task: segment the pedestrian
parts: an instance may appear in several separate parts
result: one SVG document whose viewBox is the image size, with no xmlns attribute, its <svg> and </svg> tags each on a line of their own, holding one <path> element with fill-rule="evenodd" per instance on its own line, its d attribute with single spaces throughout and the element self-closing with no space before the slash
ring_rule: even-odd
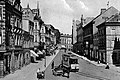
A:
<svg viewBox="0 0 120 80">
<path fill-rule="evenodd" d="M 54 60 L 51 65 L 51 68 L 54 69 Z"/>
<path fill-rule="evenodd" d="M 45 59 L 46 54 L 45 50 L 42 50 L 44 57 Z"/>
<path fill-rule="evenodd" d="M 98 60 L 98 64 L 100 64 L 100 60 Z"/>
<path fill-rule="evenodd" d="M 105 69 L 109 69 L 109 67 L 108 62 Z"/>
</svg>

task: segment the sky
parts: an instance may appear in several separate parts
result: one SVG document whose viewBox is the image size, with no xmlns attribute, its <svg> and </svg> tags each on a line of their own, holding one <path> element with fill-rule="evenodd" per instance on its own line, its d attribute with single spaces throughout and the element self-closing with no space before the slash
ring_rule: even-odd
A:
<svg viewBox="0 0 120 80">
<path fill-rule="evenodd" d="M 23 8 L 26 8 L 28 3 L 31 9 L 37 8 L 37 2 L 39 2 L 40 13 L 43 21 L 44 21 L 45 24 L 51 24 L 62 33 L 68 34 L 72 34 L 72 26 L 73 22 L 72 24 L 73 19 L 75 19 L 80 20 L 82 13 L 84 18 L 89 17 L 95 17 L 100 14 L 101 7 L 102 8 L 108 8 L 107 4 L 109 1 L 109 7 L 112 6 L 119 10 L 120 10 L 120 4 L 119 6 L 120 0 L 108 0 L 110 1 L 106 0 L 21 0 L 21 4 Z"/>
</svg>

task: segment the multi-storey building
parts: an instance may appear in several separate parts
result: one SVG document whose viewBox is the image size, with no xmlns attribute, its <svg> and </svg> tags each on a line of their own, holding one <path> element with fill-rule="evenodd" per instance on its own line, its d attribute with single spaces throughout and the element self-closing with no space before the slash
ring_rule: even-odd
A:
<svg viewBox="0 0 120 80">
<path fill-rule="evenodd" d="M 56 40 L 55 29 L 52 25 L 48 24 L 42 24 L 40 34 L 41 32 L 41 42 L 44 43 L 44 48 L 46 48 L 47 46 L 47 48 L 51 46 L 54 46 L 56 44 Z"/>
<path fill-rule="evenodd" d="M 23 12 L 22 19 L 24 34 L 23 32 L 24 38 L 23 44 L 24 42 L 23 46 L 24 52 L 24 56 L 22 56 L 26 58 L 24 59 L 28 59 L 29 58 L 34 59 L 32 58 L 30 57 L 32 56 L 33 57 L 33 54 L 35 59 L 36 57 L 36 53 L 34 51 L 34 15 L 32 11 L 29 6 L 29 5 L 28 3 L 27 8 L 23 8 L 22 11 Z"/>
<path fill-rule="evenodd" d="M 84 44 L 83 42 L 85 51 L 85 56 L 86 56 L 90 59 L 91 59 L 91 55 L 93 51 L 93 22 L 91 22 L 89 23 L 84 25 L 83 30 L 83 34 Z"/>
<path fill-rule="evenodd" d="M 72 36 L 68 34 L 61 34 L 61 38 L 60 36 L 61 41 L 61 45 L 64 45 L 68 50 L 72 50 Z"/>
<path fill-rule="evenodd" d="M 100 55 L 100 60 L 103 62 L 111 64 L 120 65 L 120 61 L 119 56 L 120 46 L 116 44 L 119 44 L 120 33 L 119 28 L 120 30 L 120 15 L 117 11 L 116 14 L 115 14 L 110 17 L 104 22 L 98 26 L 97 25 L 98 31 L 99 47 L 98 45 L 99 49 L 99 53 L 100 51 L 99 57 Z"/>
<path fill-rule="evenodd" d="M 78 20 L 73 20 L 72 31 L 72 44 L 75 44 L 77 41 L 77 27 L 81 26 L 80 25 L 80 21 Z"/>
<path fill-rule="evenodd" d="M 81 26 L 81 24 L 79 20 L 73 20 L 72 31 L 72 40 L 73 48 L 73 52 L 77 52 L 79 50 L 78 47 L 79 45 L 77 41 L 78 39 L 77 33 L 78 35 L 77 30 L 77 28 Z"/>
<path fill-rule="evenodd" d="M 83 55 L 84 51 L 83 46 L 83 23 L 84 19 L 83 18 L 83 14 L 81 17 L 81 21 L 78 27 L 77 28 L 77 43 L 73 45 L 73 51 L 76 52 L 80 55 Z M 75 51 L 75 49 L 76 49 L 76 50 Z M 78 53 L 78 52 L 79 52 L 80 53 Z"/>
<path fill-rule="evenodd" d="M 23 40 L 22 35 L 23 37 L 22 32 L 23 34 L 22 25 L 22 8 L 20 4 L 20 0 L 13 0 L 15 1 L 7 0 L 0 0 L 0 22 L 1 26 L 0 31 L 0 54 L 1 52 L 0 57 L 0 76 L 3 76 L 12 72 L 13 72 L 18 69 L 23 65 L 23 59 L 22 55 L 23 57 L 22 50 Z"/>
<path fill-rule="evenodd" d="M 51 32 L 50 36 L 51 38 L 51 42 L 52 46 L 56 45 L 56 38 L 55 33 L 55 29 L 51 24 Z"/>
<path fill-rule="evenodd" d="M 113 63 L 118 65 L 119 63 L 120 65 L 119 52 L 119 48 L 120 50 L 118 43 L 119 45 L 119 39 L 120 35 L 119 28 L 120 25 L 119 20 L 120 19 L 119 16 L 119 12 L 116 8 L 112 7 L 111 7 L 107 9 L 101 9 L 101 13 L 96 17 L 89 22 L 87 24 L 83 25 L 83 34 L 84 46 L 84 50 L 87 52 L 85 53 L 88 57 L 88 58 L 92 59 L 99 60 L 104 63 L 106 63 L 113 64 Z"/>
<path fill-rule="evenodd" d="M 108 27 L 104 27 L 107 25 L 103 25 L 104 23 L 105 22 L 112 17 L 114 17 L 115 14 L 119 12 L 118 11 L 116 8 L 112 7 L 111 7 L 107 9 L 101 9 L 101 11 L 100 15 L 98 15 L 94 20 L 93 28 L 94 26 L 93 30 L 94 29 L 93 35 L 95 35 L 97 33 L 98 34 L 96 38 L 96 39 L 95 38 L 94 36 L 94 43 L 95 42 L 99 43 L 97 44 L 98 46 L 98 51 L 100 51 L 94 54 L 94 56 L 95 54 L 97 58 L 102 62 L 107 63 L 111 63 L 112 59 L 109 60 L 110 56 L 112 53 L 109 53 L 109 50 L 107 50 L 108 48 L 107 47 L 108 43 L 106 42 L 111 42 L 111 39 L 110 41 L 106 41 L 110 39 L 107 39 L 107 35 L 105 34 L 110 34 L 108 33 L 110 32 L 106 33 L 106 30 L 110 30 L 106 28 Z M 95 41 L 95 40 L 97 40 L 99 41 Z M 114 23 L 113 24 L 114 26 Z M 114 39 L 113 40 L 114 42 Z"/>
<path fill-rule="evenodd" d="M 41 34 L 40 33 L 41 25 L 44 23 L 41 18 L 39 8 L 39 4 L 37 4 L 37 9 L 32 9 L 32 11 L 34 15 L 34 48 L 38 48 L 39 44 L 40 46 L 40 42 Z"/>
</svg>

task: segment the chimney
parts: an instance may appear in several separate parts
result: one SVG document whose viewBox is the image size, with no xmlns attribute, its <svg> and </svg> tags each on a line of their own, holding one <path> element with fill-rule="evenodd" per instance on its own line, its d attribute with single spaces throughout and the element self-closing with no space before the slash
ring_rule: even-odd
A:
<svg viewBox="0 0 120 80">
<path fill-rule="evenodd" d="M 100 14 L 104 13 L 106 10 L 104 7 L 102 10 L 101 8 L 101 13 Z"/>
</svg>

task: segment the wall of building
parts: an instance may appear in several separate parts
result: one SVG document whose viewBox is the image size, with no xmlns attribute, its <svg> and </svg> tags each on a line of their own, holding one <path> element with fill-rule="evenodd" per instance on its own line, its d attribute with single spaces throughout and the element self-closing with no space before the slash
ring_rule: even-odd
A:
<svg viewBox="0 0 120 80">
<path fill-rule="evenodd" d="M 29 32 L 29 21 L 27 20 L 22 20 L 23 31 L 24 30 L 26 31 Z"/>
<path fill-rule="evenodd" d="M 112 25 L 114 26 L 107 26 L 106 29 L 106 47 L 107 53 L 106 53 L 108 57 L 107 60 L 111 65 L 113 62 L 112 57 L 115 44 L 115 38 L 120 39 L 120 26 L 116 26 Z"/>
</svg>

